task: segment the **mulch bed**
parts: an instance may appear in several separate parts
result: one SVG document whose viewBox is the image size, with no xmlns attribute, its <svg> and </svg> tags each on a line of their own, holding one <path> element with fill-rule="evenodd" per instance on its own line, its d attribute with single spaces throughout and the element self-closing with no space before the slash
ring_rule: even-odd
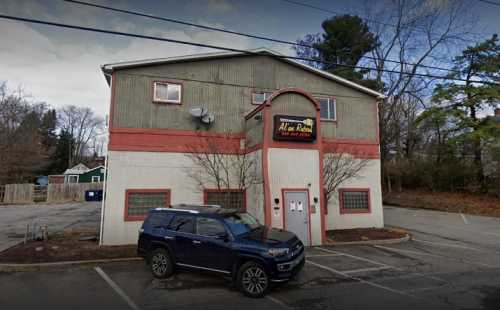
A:
<svg viewBox="0 0 500 310">
<path fill-rule="evenodd" d="M 26 244 L 20 244 L 0 252 L 0 263 L 37 263 L 67 261 L 103 259 L 122 258 L 128 258 L 137 257 L 136 251 L 137 247 L 135 245 L 115 246 L 99 246 L 97 240 L 83 241 L 78 240 L 82 237 L 87 237 L 96 236 L 98 233 L 88 232 L 82 232 L 68 231 L 49 237 L 49 241 L 30 241 Z"/>
<path fill-rule="evenodd" d="M 378 240 L 397 239 L 405 237 L 407 234 L 407 232 L 400 230 L 381 228 L 360 228 L 356 229 L 333 230 L 327 231 L 327 237 L 330 242 L 348 242 L 363 241 Z"/>
<path fill-rule="evenodd" d="M 477 195 L 465 193 L 434 192 L 418 190 L 406 190 L 402 192 L 393 192 L 389 194 L 384 194 L 384 204 L 404 207 L 428 209 L 467 214 L 500 217 L 500 198 L 489 195 Z"/>
</svg>

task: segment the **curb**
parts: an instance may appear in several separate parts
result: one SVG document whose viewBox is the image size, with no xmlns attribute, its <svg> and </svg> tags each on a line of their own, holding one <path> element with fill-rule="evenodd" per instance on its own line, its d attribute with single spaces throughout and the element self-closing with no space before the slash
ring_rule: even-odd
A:
<svg viewBox="0 0 500 310">
<path fill-rule="evenodd" d="M 372 240 L 361 241 L 341 242 L 331 242 L 326 245 L 328 245 L 332 246 L 349 245 L 378 245 L 395 244 L 404 242 L 409 241 L 411 237 L 408 233 L 405 237 L 393 239 Z"/>
<path fill-rule="evenodd" d="M 122 262 L 139 261 L 144 259 L 140 257 L 134 257 L 132 258 L 103 259 L 90 260 L 68 261 L 55 262 L 45 263 L 25 264 L 19 263 L 0 263 L 0 273 L 16 272 L 37 271 L 55 270 L 59 269 L 63 267 L 76 266 L 82 266 L 100 264 L 113 263 L 118 262 Z"/>
</svg>

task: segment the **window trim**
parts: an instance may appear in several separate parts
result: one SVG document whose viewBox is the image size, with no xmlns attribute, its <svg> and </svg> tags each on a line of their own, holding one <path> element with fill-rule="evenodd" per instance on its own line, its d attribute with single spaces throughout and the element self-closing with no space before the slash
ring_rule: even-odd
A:
<svg viewBox="0 0 500 310">
<path fill-rule="evenodd" d="M 274 91 L 258 90 L 253 90 L 251 96 L 251 104 L 254 105 L 258 106 L 264 103 L 266 99 L 263 102 L 259 103 L 255 102 L 254 99 L 254 95 L 257 94 L 262 94 L 269 93 L 271 97 Z"/>
<path fill-rule="evenodd" d="M 126 189 L 125 192 L 125 199 L 124 216 L 124 220 L 125 222 L 132 221 L 143 221 L 146 217 L 148 215 L 128 215 L 129 205 L 129 194 L 132 193 L 164 193 L 168 196 L 167 197 L 165 204 L 166 208 L 170 207 L 171 197 L 171 190 L 169 189 Z"/>
<path fill-rule="evenodd" d="M 97 176 L 91 176 L 91 183 L 98 183 L 101 182 L 101 176 L 99 175 Z M 98 178 L 99 179 L 95 182 L 94 182 L 94 178 Z"/>
<path fill-rule="evenodd" d="M 64 183 L 74 184 L 79 183 L 79 175 L 71 174 L 69 175 L 67 175 L 67 182 Z M 76 177 L 76 182 L 70 182 L 70 178 L 72 177 Z"/>
<path fill-rule="evenodd" d="M 184 86 L 183 83 L 174 81 L 162 80 L 157 80 L 152 82 L 152 102 L 155 103 L 165 103 L 178 105 L 182 105 L 183 93 Z M 168 85 L 170 84 L 175 85 L 179 85 L 180 87 L 180 97 L 178 101 L 176 100 L 162 100 L 156 97 L 156 86 L 157 84 Z"/>
<path fill-rule="evenodd" d="M 370 188 L 343 188 L 339 189 L 339 204 L 340 214 L 364 214 L 371 213 L 371 195 Z M 345 192 L 366 192 L 368 195 L 368 208 L 366 209 L 356 209 L 356 210 L 344 208 L 343 197 L 343 193 Z"/>
<path fill-rule="evenodd" d="M 334 114 L 334 118 L 333 119 L 327 118 L 320 118 L 320 121 L 327 122 L 337 122 L 337 104 L 336 97 L 332 96 L 316 96 L 314 97 L 317 101 L 318 99 L 318 104 L 320 107 L 321 109 L 321 105 L 319 101 L 320 99 L 324 99 L 333 100 L 335 108 Z"/>
<path fill-rule="evenodd" d="M 206 187 L 203 191 L 203 200 L 204 204 L 208 204 L 208 193 L 215 192 L 242 192 L 243 194 L 243 210 L 246 211 L 247 209 L 246 189 L 206 189 Z"/>
</svg>

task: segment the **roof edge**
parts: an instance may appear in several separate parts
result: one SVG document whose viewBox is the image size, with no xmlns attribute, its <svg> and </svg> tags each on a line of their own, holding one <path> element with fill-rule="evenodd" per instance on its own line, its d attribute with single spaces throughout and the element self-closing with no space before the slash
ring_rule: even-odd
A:
<svg viewBox="0 0 500 310">
<path fill-rule="evenodd" d="M 284 56 L 284 55 L 272 50 L 265 48 L 257 48 L 259 49 L 247 50 L 248 53 L 242 52 L 216 52 L 193 54 L 181 56 L 177 56 L 162 58 L 145 59 L 141 60 L 120 62 L 104 64 L 100 66 L 109 86 L 111 82 L 110 77 L 114 70 L 145 66 L 158 65 L 172 62 L 185 61 L 192 61 L 208 59 L 242 56 L 263 55 L 267 54 L 270 56 Z M 386 98 L 387 96 L 381 93 L 341 77 L 320 69 L 318 69 L 293 59 L 284 58 L 280 57 L 275 59 L 291 64 L 339 83 L 380 99 Z"/>
</svg>

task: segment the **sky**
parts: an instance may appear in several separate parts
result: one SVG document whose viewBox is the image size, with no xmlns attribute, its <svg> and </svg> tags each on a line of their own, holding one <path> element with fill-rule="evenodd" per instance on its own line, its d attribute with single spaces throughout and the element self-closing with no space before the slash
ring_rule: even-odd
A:
<svg viewBox="0 0 500 310">
<path fill-rule="evenodd" d="M 0 19 L 0 81 L 6 81 L 11 89 L 21 87 L 37 101 L 45 102 L 56 108 L 69 104 L 91 108 L 98 114 L 105 117 L 109 109 L 109 88 L 100 70 L 100 65 L 113 62 L 184 55 L 212 51 L 204 48 L 79 31 Z M 116 1 L 83 0 L 89 2 L 212 26 L 243 32 L 252 33 L 292 41 L 307 34 L 321 32 L 321 22 L 333 14 L 299 6 L 282 0 L 212 0 Z M 102 10 L 56 0 L 0 0 L 0 14 L 11 15 L 42 20 L 156 36 L 243 49 L 266 47 L 288 55 L 294 54 L 289 46 L 164 22 Z M 470 11 L 477 19 L 476 32 L 487 35 L 500 32 L 500 7 L 479 1 L 471 1 Z M 349 0 L 336 1 L 296 0 L 309 4 L 345 13 L 364 15 L 365 2 Z M 372 0 L 371 4 L 383 4 L 383 0 Z M 449 0 L 429 0 L 430 3 Z"/>
</svg>

